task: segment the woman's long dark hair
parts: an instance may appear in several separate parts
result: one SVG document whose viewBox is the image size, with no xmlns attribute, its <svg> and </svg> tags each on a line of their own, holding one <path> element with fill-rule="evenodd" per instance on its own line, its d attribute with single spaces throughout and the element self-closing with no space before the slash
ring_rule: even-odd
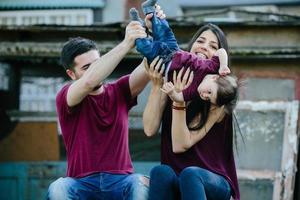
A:
<svg viewBox="0 0 300 200">
<path fill-rule="evenodd" d="M 197 130 L 203 127 L 206 122 L 208 118 L 209 113 L 211 104 L 209 101 L 206 101 L 202 100 L 198 95 L 198 97 L 190 102 L 187 107 L 186 118 L 187 123 L 190 130 Z M 191 126 L 189 125 L 195 117 L 199 115 L 200 112 L 200 122 L 195 125 Z"/>
<path fill-rule="evenodd" d="M 187 109 L 187 113 L 186 117 L 188 126 L 190 130 L 197 130 L 203 127 L 206 122 L 207 121 L 210 109 L 210 101 L 206 101 L 202 100 L 199 96 L 199 98 L 194 99 L 188 104 Z M 218 40 L 219 45 L 218 48 L 224 48 L 226 51 L 229 58 L 229 50 L 227 40 L 223 31 L 217 26 L 213 24 L 209 23 L 199 28 L 197 32 L 195 33 L 193 37 L 189 43 L 187 49 L 185 50 L 190 51 L 193 45 L 198 38 L 204 31 L 211 30 L 216 36 Z M 191 122 L 200 112 L 201 117 L 199 123 L 194 126 L 191 127 L 189 126 Z"/>
<path fill-rule="evenodd" d="M 230 85 L 229 83 L 225 84 L 223 78 L 217 81 L 222 81 L 222 83 L 218 83 L 218 87 L 220 84 L 224 90 L 218 90 L 218 96 L 224 98 L 222 99 L 217 97 L 218 104 L 222 104 L 225 103 L 225 110 L 227 114 L 231 114 L 233 119 L 233 137 L 236 150 L 238 154 L 237 143 L 237 136 L 236 131 L 238 131 L 244 144 L 244 139 L 235 114 L 234 114 L 233 110 L 237 102 L 238 94 L 239 82 L 237 87 L 235 87 L 226 87 Z M 204 101 L 199 97 L 192 100 L 187 106 L 186 119 L 188 126 L 189 130 L 198 130 L 204 126 L 208 118 L 209 113 L 211 105 L 210 101 Z M 197 32 L 196 32 L 191 40 L 188 45 L 187 51 L 190 51 L 193 45 L 198 38 L 203 32 L 207 30 L 211 30 L 216 36 L 219 44 L 219 48 L 224 48 L 228 55 L 228 65 L 230 65 L 230 60 L 228 43 L 224 33 L 219 27 L 213 24 L 209 23 L 199 28 Z M 191 122 L 200 114 L 200 121 L 195 125 L 190 126 Z M 229 96 L 223 94 L 228 92 L 228 88 L 229 88 L 230 92 Z M 227 96 L 229 99 L 231 100 L 227 100 Z"/>
</svg>

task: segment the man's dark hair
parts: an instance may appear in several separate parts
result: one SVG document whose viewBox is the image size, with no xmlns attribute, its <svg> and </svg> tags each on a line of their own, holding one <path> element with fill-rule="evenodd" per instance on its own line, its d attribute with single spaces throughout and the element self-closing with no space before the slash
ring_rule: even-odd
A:
<svg viewBox="0 0 300 200">
<path fill-rule="evenodd" d="M 74 66 L 74 60 L 76 56 L 83 54 L 91 50 L 98 50 L 95 42 L 89 39 L 84 38 L 80 37 L 75 37 L 77 38 L 70 38 L 64 45 L 62 49 L 61 54 L 60 61 L 65 70 L 70 69 L 72 69 Z"/>
</svg>

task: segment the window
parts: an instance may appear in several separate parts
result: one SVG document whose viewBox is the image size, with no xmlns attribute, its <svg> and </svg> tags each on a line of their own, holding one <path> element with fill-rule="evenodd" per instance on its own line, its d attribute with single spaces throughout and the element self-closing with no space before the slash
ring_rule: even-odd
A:
<svg viewBox="0 0 300 200">
<path fill-rule="evenodd" d="M 21 79 L 20 96 L 20 111 L 43 112 L 55 112 L 56 108 L 55 107 L 55 101 L 56 95 L 59 90 L 65 83 L 64 79 L 62 78 L 58 78 L 52 77 L 48 78 L 40 77 L 24 77 Z"/>
<path fill-rule="evenodd" d="M 297 136 L 297 122 L 299 105 L 299 101 L 281 102 L 272 102 L 260 101 L 256 102 L 250 101 L 242 101 L 238 104 L 237 111 L 237 117 L 243 137 L 237 132 L 237 142 L 238 150 L 235 157 L 237 165 L 238 176 L 240 188 L 241 199 L 245 200 L 256 199 L 292 199 L 293 193 L 295 171 L 294 168 L 296 166 L 298 137 Z"/>
</svg>

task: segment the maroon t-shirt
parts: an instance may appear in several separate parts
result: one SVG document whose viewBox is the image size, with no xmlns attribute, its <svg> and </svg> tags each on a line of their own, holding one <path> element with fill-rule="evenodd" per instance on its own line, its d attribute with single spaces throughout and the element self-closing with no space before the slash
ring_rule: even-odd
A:
<svg viewBox="0 0 300 200">
<path fill-rule="evenodd" d="M 56 100 L 57 110 L 63 138 L 65 144 L 67 155 L 67 176 L 72 177 L 81 177 L 89 175 L 93 173 L 102 172 L 106 172 L 118 174 L 125 174 L 132 173 L 133 169 L 128 144 L 128 113 L 132 106 L 137 104 L 136 98 L 132 98 L 129 86 L 129 76 L 125 76 L 112 83 L 104 85 L 104 92 L 98 95 L 89 95 L 82 100 L 82 102 L 74 107 L 67 106 L 67 94 L 70 84 L 63 87 L 57 95 Z"/>
<path fill-rule="evenodd" d="M 232 194 L 235 200 L 239 200 L 240 196 L 238 184 L 235 164 L 232 145 L 233 136 L 232 117 L 231 115 L 226 115 L 222 121 L 214 124 L 207 134 L 203 138 L 184 153 L 173 153 L 172 148 L 171 132 L 172 114 L 171 104 L 169 100 L 163 115 L 162 124 L 161 147 L 161 163 L 166 164 L 173 168 L 178 175 L 181 171 L 187 167 L 192 166 L 197 166 L 208 170 L 222 176 L 227 180 L 230 185 L 232 189 Z"/>
</svg>

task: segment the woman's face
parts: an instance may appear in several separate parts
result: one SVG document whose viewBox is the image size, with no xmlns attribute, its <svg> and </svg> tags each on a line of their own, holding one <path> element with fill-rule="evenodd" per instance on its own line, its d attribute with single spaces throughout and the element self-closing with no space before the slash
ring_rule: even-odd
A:
<svg viewBox="0 0 300 200">
<path fill-rule="evenodd" d="M 195 53 L 198 57 L 205 59 L 211 59 L 214 54 L 219 48 L 219 43 L 216 35 L 210 30 L 205 30 L 207 31 L 202 32 L 193 44 L 190 51 L 191 53 Z"/>
</svg>

